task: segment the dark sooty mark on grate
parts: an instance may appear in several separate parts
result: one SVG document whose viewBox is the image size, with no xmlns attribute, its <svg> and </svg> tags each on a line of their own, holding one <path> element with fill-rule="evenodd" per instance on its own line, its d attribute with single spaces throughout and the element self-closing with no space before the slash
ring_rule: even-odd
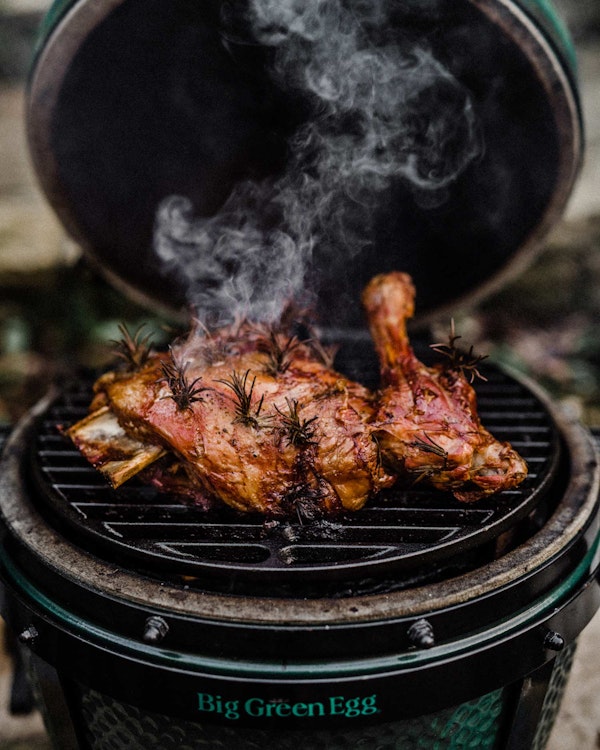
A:
<svg viewBox="0 0 600 750">
<path fill-rule="evenodd" d="M 208 513 L 184 504 L 134 480 L 114 491 L 57 430 L 57 424 L 71 424 L 86 413 L 90 397 L 90 382 L 80 382 L 62 395 L 41 420 L 32 451 L 33 470 L 45 515 L 75 542 L 112 562 L 159 575 L 189 576 L 191 585 L 205 586 L 207 578 L 223 581 L 242 580 L 273 582 L 357 580 L 398 574 L 409 576 L 414 569 L 461 556 L 493 539 L 528 515 L 549 491 L 558 461 L 558 432 L 541 402 L 517 381 L 491 367 L 484 370 L 488 380 L 475 383 L 482 422 L 500 439 L 509 440 L 527 461 L 530 474 L 520 487 L 471 505 L 458 503 L 451 495 L 421 487 L 388 490 L 372 500 L 361 511 L 331 520 L 301 523 L 296 521 L 269 521 L 250 515 L 238 514 L 228 508 Z M 338 368 L 372 386 L 378 377 L 371 353 L 364 354 L 364 345 L 346 346 L 337 363 Z"/>
</svg>

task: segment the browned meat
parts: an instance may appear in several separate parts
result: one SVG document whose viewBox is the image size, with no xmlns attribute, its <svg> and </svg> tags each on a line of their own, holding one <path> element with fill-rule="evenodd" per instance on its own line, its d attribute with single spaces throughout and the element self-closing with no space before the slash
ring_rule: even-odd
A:
<svg viewBox="0 0 600 750">
<path fill-rule="evenodd" d="M 364 292 L 363 300 L 381 364 L 382 389 L 377 395 L 333 370 L 316 345 L 245 323 L 209 334 L 200 327 L 166 353 L 151 354 L 127 335 L 121 352 L 131 371 L 111 371 L 97 380 L 91 414 L 67 432 L 91 462 L 117 486 L 138 473 L 162 489 L 185 496 L 202 507 L 211 507 L 217 498 L 236 509 L 271 515 L 298 513 L 305 516 L 360 509 L 369 498 L 401 477 L 407 484 L 423 481 L 437 488 L 451 490 L 459 500 L 469 502 L 496 491 L 516 486 L 526 475 L 526 465 L 508 444 L 498 442 L 483 428 L 477 415 L 475 393 L 461 370 L 466 362 L 460 358 L 429 368 L 417 360 L 408 341 L 405 322 L 413 315 L 414 289 L 407 274 L 393 273 L 373 279 Z"/>
<path fill-rule="evenodd" d="M 347 379 L 324 364 L 309 345 L 282 334 L 268 334 L 246 325 L 209 336 L 196 331 L 169 354 L 152 355 L 142 368 L 130 374 L 108 373 L 97 382 L 94 408 L 101 410 L 108 404 L 128 438 L 174 451 L 188 473 L 200 486 L 238 510 L 268 514 L 289 513 L 299 504 L 299 510 L 308 515 L 315 510 L 326 513 L 360 508 L 369 497 L 394 481 L 383 469 L 368 423 L 375 411 L 371 395 L 364 387 Z M 71 430 L 76 443 L 79 429 Z M 84 441 L 78 443 L 85 453 Z"/>
<path fill-rule="evenodd" d="M 381 367 L 382 386 L 377 413 L 373 420 L 374 434 L 380 445 L 383 458 L 390 469 L 412 482 L 423 481 L 439 489 L 451 490 L 460 501 L 470 502 L 492 493 L 517 486 L 527 474 L 526 464 L 508 443 L 499 442 L 482 426 L 476 411 L 476 396 L 462 369 L 470 363 L 463 361 L 442 363 L 428 368 L 416 358 L 408 339 L 405 322 L 413 315 L 415 291 L 410 277 L 399 272 L 375 277 L 363 292 L 363 300 Z"/>
</svg>

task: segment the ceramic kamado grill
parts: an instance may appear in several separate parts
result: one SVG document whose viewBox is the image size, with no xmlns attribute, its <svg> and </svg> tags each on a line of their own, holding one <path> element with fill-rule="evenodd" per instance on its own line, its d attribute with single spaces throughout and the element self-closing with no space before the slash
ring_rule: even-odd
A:
<svg viewBox="0 0 600 750">
<path fill-rule="evenodd" d="M 519 487 L 468 505 L 419 484 L 385 490 L 358 512 L 307 523 L 295 518 L 270 520 L 228 509 L 201 510 L 134 480 L 114 490 L 56 428 L 84 417 L 93 381 L 79 375 L 39 403 L 7 437 L 0 465 L 0 571 L 6 592 L 4 618 L 21 641 L 54 747 L 93 750 L 217 747 L 543 748 L 557 712 L 578 636 L 598 609 L 598 457 L 594 439 L 530 381 L 485 363 L 475 384 L 481 421 L 496 436 L 511 443 L 528 463 L 529 475 Z M 187 195 L 199 215 L 214 214 L 241 179 L 269 179 L 285 168 L 286 144 L 308 115 L 296 92 L 269 78 L 269 50 L 223 34 L 227 3 L 140 0 L 55 2 L 44 21 L 29 85 L 27 118 L 33 162 L 49 201 L 91 261 L 134 298 L 175 311 L 185 305 L 185 291 L 175 276 L 158 263 L 151 247 L 157 205 L 169 194 Z M 582 135 L 572 47 L 548 3 L 507 0 L 464 0 L 450 3 L 390 3 L 385 32 L 371 32 L 383 45 L 400 45 L 422 39 L 471 96 L 485 147 L 447 187 L 443 201 L 419 201 L 403 183 L 391 181 L 372 209 L 372 240 L 349 264 L 316 251 L 317 305 L 331 325 L 327 335 L 339 345 L 335 369 L 375 389 L 379 374 L 360 311 L 360 291 L 372 275 L 398 268 L 411 273 L 417 287 L 419 320 L 488 290 L 519 269 L 561 214 L 575 180 L 582 153 Z"/>
</svg>

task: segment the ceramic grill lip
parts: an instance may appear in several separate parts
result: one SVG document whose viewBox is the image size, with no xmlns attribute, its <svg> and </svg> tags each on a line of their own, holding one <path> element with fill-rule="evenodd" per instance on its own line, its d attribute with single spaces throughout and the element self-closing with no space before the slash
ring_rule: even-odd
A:
<svg viewBox="0 0 600 750">
<path fill-rule="evenodd" d="M 45 517 L 75 543 L 101 557 L 154 576 L 175 580 L 188 575 L 191 586 L 226 587 L 254 592 L 279 585 L 283 595 L 324 585 L 324 592 L 346 591 L 349 585 L 364 591 L 386 585 L 395 590 L 444 576 L 444 567 L 455 571 L 490 558 L 496 540 L 546 502 L 553 504 L 561 449 L 558 432 L 543 402 L 518 382 L 494 367 L 487 367 L 486 380 L 475 383 L 483 422 L 498 439 L 510 441 L 528 463 L 529 475 L 520 487 L 472 504 L 459 503 L 451 495 L 418 485 L 386 491 L 372 500 L 359 512 L 308 523 L 295 519 L 266 523 L 263 517 L 223 510 L 208 511 L 195 508 L 134 480 L 114 491 L 102 477 L 57 430 L 57 425 L 75 422 L 85 415 L 92 384 L 79 380 L 53 403 L 39 424 L 30 448 L 32 488 Z M 338 357 L 338 368 L 369 385 L 377 378 L 373 360 L 365 357 L 364 346 L 345 346 Z"/>
</svg>

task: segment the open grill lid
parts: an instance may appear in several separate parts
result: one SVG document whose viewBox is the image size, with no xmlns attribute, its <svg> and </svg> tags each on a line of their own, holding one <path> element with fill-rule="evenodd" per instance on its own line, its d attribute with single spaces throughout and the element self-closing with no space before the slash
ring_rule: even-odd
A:
<svg viewBox="0 0 600 750">
<path fill-rule="evenodd" d="M 270 74 L 273 51 L 270 46 L 253 43 L 223 26 L 237 4 L 218 0 L 196 3 L 185 0 L 59 0 L 48 13 L 29 90 L 28 125 L 33 161 L 45 191 L 65 225 L 112 280 L 139 298 L 176 310 L 185 304 L 182 276 L 157 260 L 151 244 L 157 208 L 168 195 L 188 196 L 196 216 L 215 216 L 235 186 L 247 180 L 276 183 L 290 163 L 291 140 L 307 122 L 313 106 L 294 83 L 285 87 Z M 451 3 L 381 3 L 387 23 L 369 28 L 368 43 L 378 49 L 427 49 L 468 97 L 474 116 L 478 152 L 440 192 L 424 191 L 395 175 L 373 193 L 343 191 L 345 204 L 335 210 L 356 223 L 344 226 L 359 236 L 349 257 L 335 232 L 315 244 L 313 269 L 321 308 L 331 326 L 360 326 L 359 291 L 375 273 L 402 268 L 415 278 L 420 317 L 484 290 L 515 269 L 563 211 L 579 165 L 582 146 L 580 114 L 573 74 L 572 51 L 547 3 L 521 0 L 459 0 Z M 448 91 L 442 86 L 435 94 L 425 89 L 423 99 L 432 98 L 432 110 L 410 125 L 416 143 L 436 120 Z M 385 144 L 383 152 L 395 156 L 404 148 L 402 140 Z M 348 0 L 340 6 L 353 14 L 359 0 Z M 351 139 L 355 122 L 342 123 Z M 452 159 L 459 146 L 451 143 L 447 156 Z M 278 216 L 270 216 L 271 229 L 278 227 Z M 430 172 L 447 167 L 433 161 Z M 451 127 L 439 135 L 454 138 Z"/>
</svg>

